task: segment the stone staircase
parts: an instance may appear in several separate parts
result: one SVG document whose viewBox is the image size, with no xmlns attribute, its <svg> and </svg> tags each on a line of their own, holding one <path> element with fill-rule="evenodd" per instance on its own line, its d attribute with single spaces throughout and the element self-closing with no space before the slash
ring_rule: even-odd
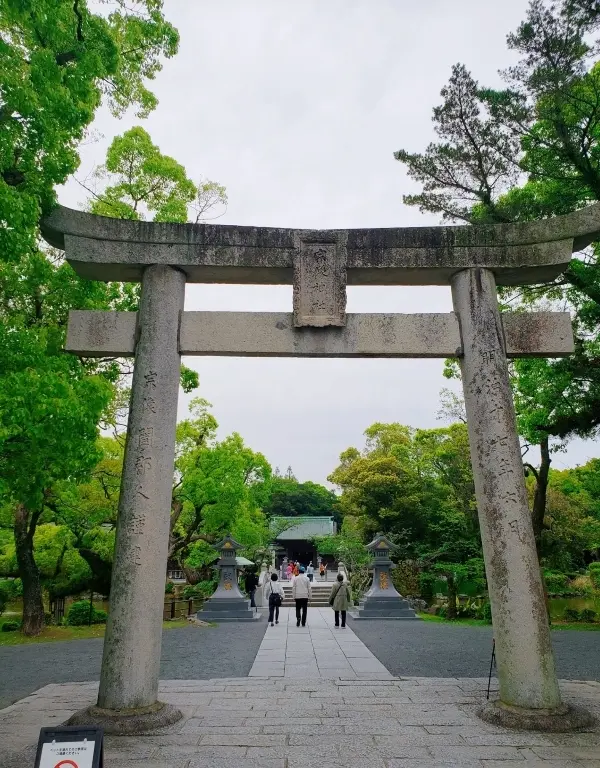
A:
<svg viewBox="0 0 600 768">
<path fill-rule="evenodd" d="M 328 601 L 333 583 L 332 581 L 322 581 L 319 579 L 312 582 L 312 599 L 310 603 L 310 607 L 328 607 Z M 292 598 L 292 588 L 290 582 L 282 581 L 281 583 L 284 589 L 285 594 L 285 598 L 283 602 L 283 607 L 294 607 L 295 603 Z"/>
</svg>

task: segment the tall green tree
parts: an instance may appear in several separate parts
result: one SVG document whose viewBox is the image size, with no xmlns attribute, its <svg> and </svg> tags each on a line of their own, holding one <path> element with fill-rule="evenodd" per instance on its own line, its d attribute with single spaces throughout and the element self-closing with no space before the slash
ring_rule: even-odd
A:
<svg viewBox="0 0 600 768">
<path fill-rule="evenodd" d="M 177 428 L 177 444 L 176 473 L 172 501 L 169 549 L 169 558 L 177 560 L 182 567 L 194 568 L 204 560 L 207 547 L 229 533 L 239 536 L 242 543 L 251 548 L 263 548 L 269 535 L 266 518 L 261 509 L 268 497 L 271 474 L 271 467 L 263 455 L 251 450 L 236 432 L 220 441 L 216 439 L 217 422 L 208 409 L 210 404 L 199 398 L 190 403 L 191 418 L 180 423 Z"/>
<path fill-rule="evenodd" d="M 149 135 L 143 128 L 138 126 L 115 138 L 108 149 L 105 164 L 97 169 L 95 174 L 98 180 L 109 180 L 109 184 L 90 201 L 90 211 L 96 214 L 124 219 L 184 222 L 188 221 L 188 207 L 198 194 L 197 188 L 187 176 L 185 168 L 174 159 L 161 153 L 159 148 L 153 144 Z"/>
<path fill-rule="evenodd" d="M 16 260 L 35 248 L 40 215 L 48 211 L 55 199 L 55 186 L 64 182 L 79 164 L 77 147 L 101 102 L 105 101 L 116 116 L 132 106 L 143 117 L 156 106 L 157 100 L 145 84 L 160 71 L 163 57 L 169 58 L 178 51 L 178 33 L 164 17 L 162 0 L 134 0 L 128 3 L 117 0 L 110 14 L 101 13 L 87 0 L 5 0 L 0 7 L 0 250 L 0 259 Z"/>
<path fill-rule="evenodd" d="M 365 431 L 366 445 L 363 452 L 351 447 L 340 455 L 340 464 L 328 479 L 341 488 L 340 507 L 346 521 L 353 520 L 351 527 L 361 533 L 365 542 L 380 530 L 393 537 L 397 555 L 402 558 L 441 559 L 459 563 L 480 555 L 480 547 L 466 427 L 463 423 L 436 430 L 415 430 L 399 424 L 376 423 Z"/>
<path fill-rule="evenodd" d="M 570 212 L 600 198 L 600 71 L 593 37 L 600 24 L 599 5 L 585 0 L 532 0 L 518 29 L 507 37 L 508 48 L 518 54 L 517 64 L 502 73 L 507 87 L 495 90 L 481 86 L 463 64 L 454 65 L 448 85 L 442 91 L 442 104 L 433 110 L 433 125 L 438 138 L 421 153 L 398 150 L 394 156 L 407 167 L 409 176 L 421 185 L 422 192 L 404 197 L 405 203 L 442 215 L 444 219 L 469 223 L 496 223 L 534 220 Z M 573 259 L 565 274 L 551 284 L 501 293 L 504 304 L 568 308 L 572 311 L 576 341 L 575 355 L 561 360 L 518 360 L 513 363 L 513 380 L 520 430 L 526 441 L 540 446 L 541 460 L 538 468 L 528 463 L 528 470 L 536 479 L 536 492 L 533 502 L 533 523 L 539 548 L 543 526 L 551 458 L 551 438 L 588 437 L 597 433 L 600 423 L 600 274 L 597 243 Z"/>
<path fill-rule="evenodd" d="M 23 632 L 37 635 L 44 625 L 40 573 L 33 554 L 36 529 L 52 511 L 58 485 L 83 479 L 98 461 L 97 424 L 108 409 L 120 371 L 113 362 L 87 362 L 62 354 L 67 309 L 131 309 L 135 298 L 131 289 L 79 280 L 57 252 L 38 250 L 38 220 L 55 204 L 55 185 L 63 183 L 79 164 L 77 147 L 103 99 L 116 115 L 133 106 L 142 117 L 156 106 L 156 99 L 146 85 L 160 69 L 162 58 L 175 55 L 179 34 L 164 18 L 161 0 L 135 0 L 127 4 L 118 1 L 110 14 L 97 13 L 86 0 L 8 0 L 0 6 L 0 475 L 0 499 L 12 510 L 17 563 L 23 582 Z"/>
<path fill-rule="evenodd" d="M 294 517 L 333 516 L 340 525 L 341 517 L 337 508 L 337 497 L 333 492 L 321 485 L 309 481 L 301 483 L 294 479 L 274 476 L 271 482 L 270 496 L 263 507 L 263 512 L 269 517 Z"/>
</svg>

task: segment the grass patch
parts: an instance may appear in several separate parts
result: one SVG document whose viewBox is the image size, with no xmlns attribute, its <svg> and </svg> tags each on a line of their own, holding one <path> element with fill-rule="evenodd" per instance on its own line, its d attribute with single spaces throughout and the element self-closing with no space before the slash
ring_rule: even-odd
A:
<svg viewBox="0 0 600 768">
<path fill-rule="evenodd" d="M 600 623 L 590 623 L 578 622 L 574 623 L 564 622 L 558 622 L 553 620 L 551 624 L 551 630 L 563 630 L 586 631 L 600 631 Z"/>
<path fill-rule="evenodd" d="M 482 619 L 460 618 L 451 621 L 445 618 L 427 613 L 418 613 L 419 618 L 427 622 L 466 626 L 491 626 L 489 623 Z"/>
<path fill-rule="evenodd" d="M 17 631 L 4 633 L 0 632 L 0 646 L 8 646 L 78 640 L 104 637 L 105 625 L 95 625 L 89 626 L 47 626 L 37 637 L 27 637 Z M 190 625 L 186 619 L 163 621 L 163 629 L 173 629 Z"/>
<path fill-rule="evenodd" d="M 486 626 L 490 627 L 492 626 L 483 620 L 471 619 L 467 619 L 463 618 L 450 621 L 442 617 L 426 613 L 418 613 L 419 618 L 427 622 L 434 623 L 449 624 L 457 626 Z M 596 631 L 600 631 L 600 623 L 585 623 L 581 622 L 573 623 L 553 621 L 550 626 L 552 630 Z"/>
</svg>

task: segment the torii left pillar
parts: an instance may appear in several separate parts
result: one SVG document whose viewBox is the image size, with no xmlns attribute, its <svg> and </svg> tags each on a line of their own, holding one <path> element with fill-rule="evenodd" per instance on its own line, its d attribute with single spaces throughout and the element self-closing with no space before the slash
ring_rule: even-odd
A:
<svg viewBox="0 0 600 768">
<path fill-rule="evenodd" d="M 180 719 L 181 713 L 173 707 L 158 701 L 165 576 L 167 563 L 178 393 L 180 373 L 179 328 L 184 305 L 185 277 L 183 272 L 168 266 L 154 265 L 146 268 L 143 275 L 134 371 L 118 516 L 110 599 L 110 609 L 104 645 L 98 705 L 73 715 L 72 724 L 100 724 L 109 732 L 132 733 L 168 725 Z"/>
</svg>

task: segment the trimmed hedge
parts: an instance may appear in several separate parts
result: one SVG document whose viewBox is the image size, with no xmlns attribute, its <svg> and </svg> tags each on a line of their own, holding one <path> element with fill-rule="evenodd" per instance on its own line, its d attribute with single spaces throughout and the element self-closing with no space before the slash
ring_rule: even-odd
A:
<svg viewBox="0 0 600 768">
<path fill-rule="evenodd" d="M 567 589 L 568 577 L 567 575 L 561 572 L 548 569 L 544 569 L 543 574 L 547 590 L 550 593 L 562 593 Z"/>
<path fill-rule="evenodd" d="M 563 617 L 565 621 L 572 622 L 595 623 L 597 620 L 598 616 L 597 612 L 591 609 L 584 609 L 580 611 L 572 608 L 567 608 L 564 612 Z"/>
<path fill-rule="evenodd" d="M 89 601 L 79 601 L 72 604 L 67 614 L 65 624 L 72 626 L 81 626 L 88 625 L 90 620 L 90 605 Z M 105 611 L 93 608 L 91 622 L 93 624 L 105 623 L 107 619 L 107 614 Z"/>
<path fill-rule="evenodd" d="M 589 565 L 589 573 L 592 584 L 595 588 L 600 589 L 600 562 L 594 562 Z"/>
</svg>

